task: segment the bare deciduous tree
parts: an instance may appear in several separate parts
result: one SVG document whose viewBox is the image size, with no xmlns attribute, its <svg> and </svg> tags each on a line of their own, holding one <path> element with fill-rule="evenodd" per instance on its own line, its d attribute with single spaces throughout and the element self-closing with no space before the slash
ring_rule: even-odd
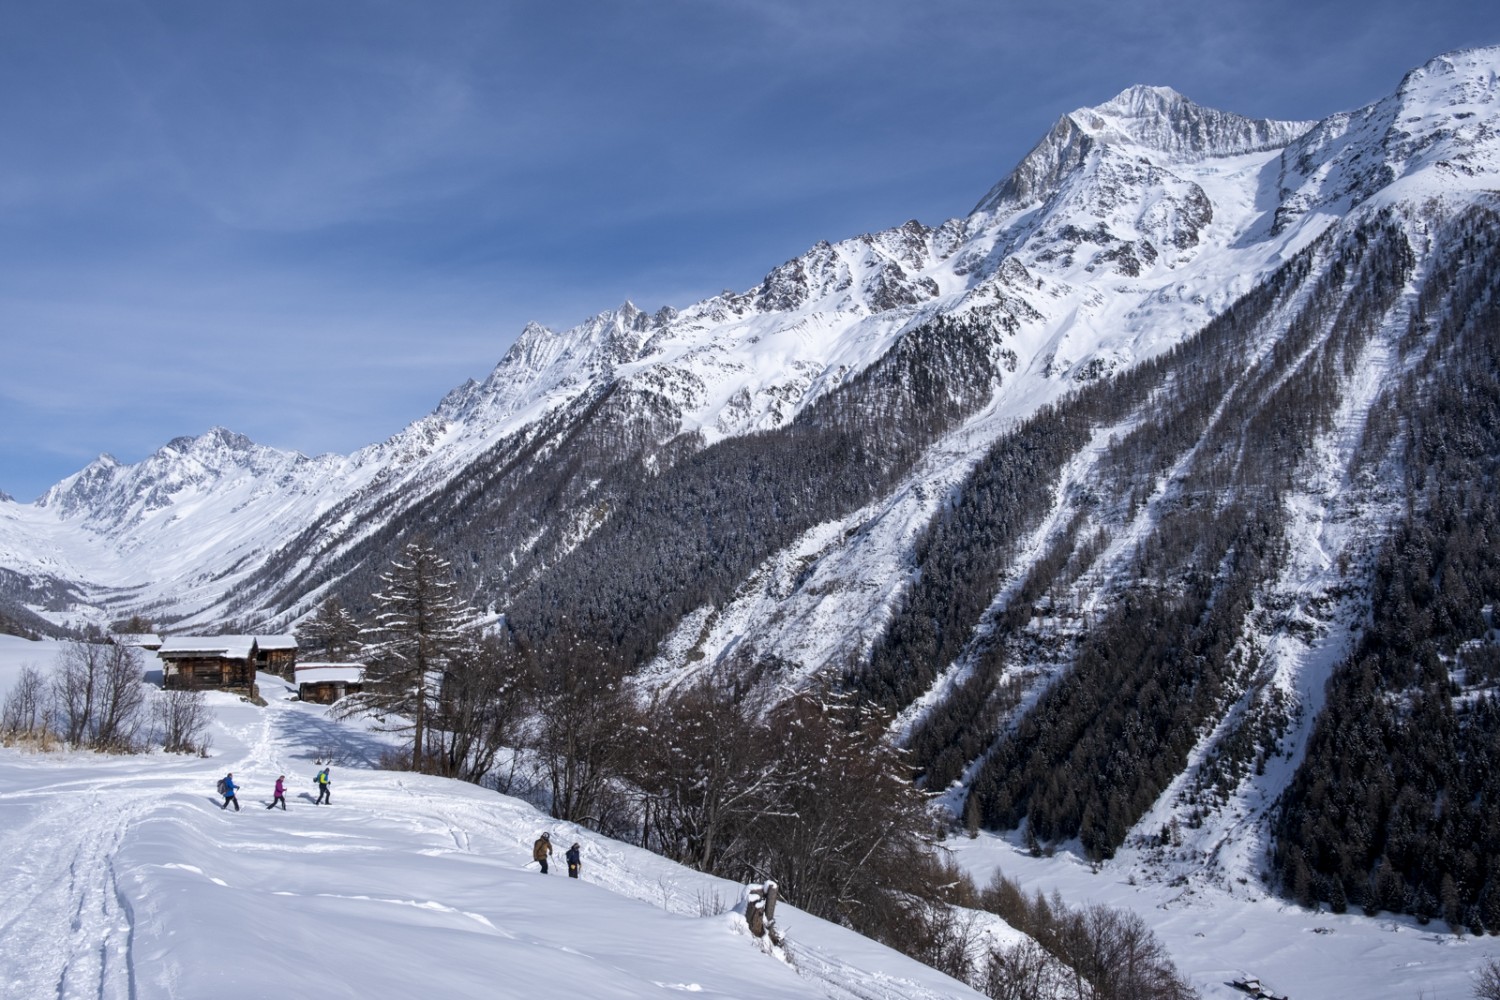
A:
<svg viewBox="0 0 1500 1000">
<path fill-rule="evenodd" d="M 627 772 L 639 743 L 634 702 L 625 691 L 614 667 L 607 663 L 602 650 L 590 642 L 561 642 L 547 653 L 539 669 L 535 735 L 532 746 L 550 790 L 552 816 L 605 828 L 604 814 L 612 783 Z"/>
<path fill-rule="evenodd" d="M 530 696 L 530 676 L 523 652 L 505 637 L 487 636 L 469 641 L 451 655 L 442 676 L 441 687 L 428 730 L 430 766 L 445 775 L 473 782 L 480 782 L 489 774 L 501 749 L 519 742 L 521 727 Z"/>
<path fill-rule="evenodd" d="M 990 953 L 981 985 L 984 993 L 995 1000 L 1063 1000 L 1074 995 L 1071 991 L 1071 977 L 1066 969 L 1034 939 L 1027 938 L 1010 946 L 996 949 Z"/>
<path fill-rule="evenodd" d="M 926 837 L 933 831 L 924 796 L 909 780 L 909 764 L 887 737 L 888 718 L 871 709 L 808 693 L 790 698 L 767 718 L 789 781 L 778 805 L 759 825 L 763 867 L 777 878 L 789 901 L 825 918 L 860 924 L 864 932 L 886 941 L 888 931 L 910 920 L 906 900 L 930 898 L 934 863 Z"/>
<path fill-rule="evenodd" d="M 763 704 L 728 685 L 706 680 L 660 700 L 648 713 L 649 738 L 641 743 L 634 780 L 644 794 L 643 809 L 649 844 L 673 859 L 705 871 L 737 878 L 745 871 L 749 840 L 756 824 L 784 798 L 785 770 L 779 764 L 776 745 L 760 718 Z"/>
<path fill-rule="evenodd" d="M 40 737 L 45 738 L 50 728 L 51 709 L 49 703 L 50 692 L 43 676 L 35 667 L 27 666 L 22 671 L 8 695 L 0 712 L 0 736 L 9 739 L 20 737 Z"/>
<path fill-rule="evenodd" d="M 153 713 L 157 733 L 164 749 L 170 752 L 195 753 L 206 749 L 207 728 L 213 720 L 213 714 L 208 707 L 204 692 L 197 690 L 172 689 L 159 692 L 153 704 Z"/>
<path fill-rule="evenodd" d="M 1069 910 L 1060 897 L 1026 896 L 1015 883 L 999 874 L 983 895 L 983 906 L 1035 940 L 1049 957 L 1045 959 L 1030 947 L 1007 949 L 992 957 L 987 974 L 990 995 L 1012 1000 L 1023 997 L 1089 998 L 1093 1000 L 1191 1000 L 1198 995 L 1176 969 L 1163 945 L 1137 913 L 1096 905 L 1080 911 Z"/>
<path fill-rule="evenodd" d="M 1473 991 L 1473 996 L 1478 1000 L 1500 1000 L 1500 960 L 1490 959 L 1480 970 Z"/>
<path fill-rule="evenodd" d="M 138 648 L 107 642 L 81 641 L 68 644 L 60 655 L 60 667 L 54 678 L 53 691 L 62 734 L 69 743 L 101 750 L 123 751 L 134 748 L 142 725 L 145 694 L 141 657 Z"/>
</svg>

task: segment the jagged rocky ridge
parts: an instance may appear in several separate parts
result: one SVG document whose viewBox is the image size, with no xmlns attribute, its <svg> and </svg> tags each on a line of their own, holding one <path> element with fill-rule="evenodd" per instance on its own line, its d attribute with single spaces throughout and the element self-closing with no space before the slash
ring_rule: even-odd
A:
<svg viewBox="0 0 1500 1000">
<path fill-rule="evenodd" d="M 1434 803 L 1494 801 L 1492 716 L 1495 574 L 1487 485 L 1499 447 L 1485 435 L 1493 394 L 1498 50 L 1452 53 L 1411 72 L 1390 98 L 1316 123 L 1258 121 L 1199 107 L 1167 88 L 1139 88 L 1068 116 L 965 218 L 821 244 L 774 270 L 755 288 L 652 314 L 628 305 L 563 333 L 529 326 L 487 380 L 462 385 L 404 433 L 349 457 L 276 454 L 224 431 L 174 442 L 137 467 L 102 459 L 31 506 L 0 503 L 7 596 L 55 619 L 90 602 L 104 613 L 285 628 L 328 592 L 360 610 L 395 548 L 421 533 L 455 556 L 469 597 L 532 643 L 585 633 L 650 691 L 708 670 L 736 670 L 767 684 L 839 683 L 888 708 L 923 780 L 968 822 L 1170 873 L 1191 870 L 1229 881 L 1270 870 L 1295 895 L 1500 927 L 1500 842 L 1484 817 Z M 1322 768 L 1361 776 L 1345 797 L 1329 797 Z M 1427 747 L 1408 761 L 1390 747 Z"/>
</svg>

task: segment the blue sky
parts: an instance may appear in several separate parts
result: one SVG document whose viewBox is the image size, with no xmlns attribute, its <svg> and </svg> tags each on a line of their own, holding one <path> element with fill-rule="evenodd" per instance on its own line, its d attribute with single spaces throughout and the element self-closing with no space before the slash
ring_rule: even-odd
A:
<svg viewBox="0 0 1500 1000">
<path fill-rule="evenodd" d="M 1393 91 L 1405 71 L 1450 48 L 1500 43 L 1500 6 L 1460 0 L 1289 3 L 1282 0 L 1026 3 L 1003 0 L 523 0 L 82 1 L 0 4 L 0 491 L 28 501 L 102 452 L 136 462 L 172 438 L 222 425 L 279 448 L 346 452 L 394 433 L 467 377 L 483 378 L 528 320 L 563 329 L 629 299 L 649 311 L 756 284 L 766 271 L 822 239 L 836 240 L 918 219 L 931 225 L 966 213 L 1067 110 L 1102 102 L 1133 83 L 1171 85 L 1200 103 L 1259 117 L 1314 118 L 1364 105 Z"/>
</svg>

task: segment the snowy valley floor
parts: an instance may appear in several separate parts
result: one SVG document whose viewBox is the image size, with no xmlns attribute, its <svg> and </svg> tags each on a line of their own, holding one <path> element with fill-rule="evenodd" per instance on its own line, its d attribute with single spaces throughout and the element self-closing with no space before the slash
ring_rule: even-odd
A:
<svg viewBox="0 0 1500 1000">
<path fill-rule="evenodd" d="M 733 911 L 744 889 L 548 818 L 522 802 L 462 783 L 374 768 L 385 746 L 377 736 L 329 720 L 325 708 L 296 702 L 283 681 L 262 676 L 263 709 L 222 693 L 210 695 L 217 718 L 208 759 L 154 753 L 122 757 L 0 749 L 0 999 L 135 1000 L 224 998 L 641 998 L 692 993 L 713 998 L 891 1000 L 978 997 L 951 979 L 850 932 L 786 907 L 777 916 L 789 940 L 790 962 L 763 952 Z M 1204 998 L 1245 997 L 1228 983 L 1247 972 L 1296 1000 L 1349 997 L 1401 1000 L 1469 1000 L 1475 969 L 1500 953 L 1500 938 L 1462 938 L 1405 920 L 1311 913 L 1243 888 L 1235 893 L 1132 879 L 1129 858 L 1095 871 L 1070 856 L 1032 859 L 997 837 L 950 840 L 957 859 L 983 884 L 998 866 L 1029 890 L 1059 891 L 1071 906 L 1101 902 L 1141 913 Z M 546 878 L 529 863 L 531 842 L 544 829 L 562 849 L 576 839 L 583 844 L 584 878 L 570 882 L 560 861 Z M 0 636 L 0 697 L 27 664 L 49 670 L 58 647 Z M 244 785 L 241 813 L 221 811 L 213 783 L 228 770 Z M 333 806 L 313 806 L 312 775 L 324 758 L 333 757 Z M 266 810 L 276 775 L 287 774 L 289 810 Z"/>
<path fill-rule="evenodd" d="M 1058 891 L 1070 907 L 1100 904 L 1136 911 L 1154 929 L 1178 967 L 1205 1000 L 1246 999 L 1246 994 L 1232 987 L 1232 980 L 1246 974 L 1257 976 L 1267 988 L 1297 1000 L 1471 1000 L 1476 970 L 1500 954 L 1500 937 L 1456 937 L 1438 921 L 1423 927 L 1410 918 L 1381 915 L 1314 913 L 1248 887 L 1234 894 L 1210 886 L 1154 883 L 1138 878 L 1133 886 L 1128 856 L 1097 871 L 1071 854 L 1035 859 L 999 838 L 983 834 L 977 839 L 958 838 L 947 842 L 959 863 L 984 886 L 998 868 L 1030 893 Z"/>
</svg>

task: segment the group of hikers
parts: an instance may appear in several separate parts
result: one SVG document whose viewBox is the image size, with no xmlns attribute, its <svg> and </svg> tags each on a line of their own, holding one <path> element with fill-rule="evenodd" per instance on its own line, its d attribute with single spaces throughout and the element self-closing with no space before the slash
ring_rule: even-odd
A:
<svg viewBox="0 0 1500 1000">
<path fill-rule="evenodd" d="M 548 860 L 553 851 L 549 833 L 543 831 L 535 842 L 533 848 L 533 860 L 538 863 L 542 874 L 548 874 L 549 868 Z M 237 794 L 241 786 L 234 781 L 232 771 L 218 781 L 218 791 L 225 799 L 220 808 L 225 810 L 232 804 L 236 811 L 240 811 Z M 331 803 L 329 767 L 324 767 L 313 779 L 320 792 L 314 804 Z M 578 879 L 581 865 L 581 846 L 577 841 L 564 853 L 569 877 Z M 265 807 L 272 810 L 278 803 L 285 812 L 285 775 L 279 775 L 275 782 L 272 801 Z"/>
<path fill-rule="evenodd" d="M 228 772 L 218 783 L 218 792 L 225 798 L 220 809 L 226 809 L 232 804 L 236 811 L 240 811 L 237 793 L 241 786 L 234 781 L 232 772 Z M 324 767 L 315 777 L 314 782 L 319 791 L 314 805 L 326 803 L 331 805 L 331 780 L 328 766 Z M 285 798 L 285 774 L 276 779 L 273 791 L 273 798 L 266 808 L 273 809 L 279 803 L 284 812 L 287 808 Z"/>
<path fill-rule="evenodd" d="M 548 859 L 553 850 L 549 834 L 543 831 L 534 844 L 533 851 L 533 860 L 539 864 L 541 874 L 548 874 L 549 868 Z M 578 878 L 581 863 L 580 846 L 579 842 L 575 842 L 565 853 L 569 878 Z"/>
</svg>

